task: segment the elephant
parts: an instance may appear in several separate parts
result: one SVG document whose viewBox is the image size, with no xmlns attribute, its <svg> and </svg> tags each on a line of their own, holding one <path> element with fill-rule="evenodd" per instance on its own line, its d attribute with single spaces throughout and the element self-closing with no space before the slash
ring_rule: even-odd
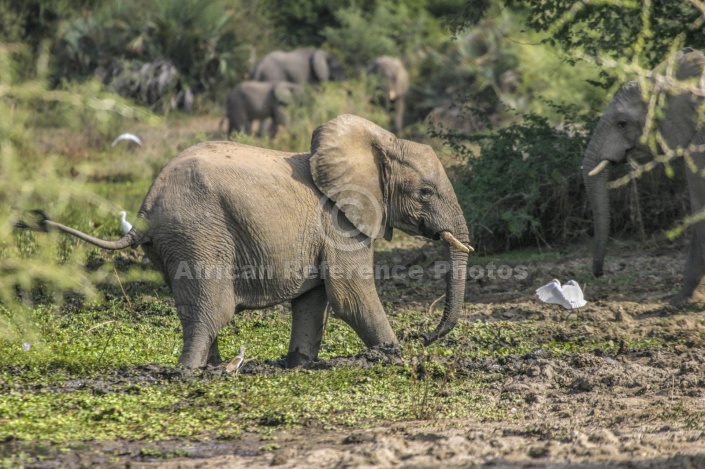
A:
<svg viewBox="0 0 705 469">
<path fill-rule="evenodd" d="M 604 171 L 608 165 L 626 162 L 629 156 L 650 152 L 644 138 L 647 115 L 651 115 L 647 102 L 657 96 L 643 96 L 641 87 L 635 80 L 623 86 L 616 94 L 600 118 L 587 146 L 582 163 L 582 175 L 593 214 L 594 232 L 592 269 L 595 276 L 603 276 L 603 265 L 610 225 L 608 187 L 609 171 Z M 657 111 L 655 125 L 663 139 L 661 146 L 664 151 L 675 152 L 679 149 L 686 149 L 689 155 L 686 159 L 686 176 L 692 213 L 696 214 L 705 207 L 705 180 L 701 174 L 705 164 L 705 154 L 702 149 L 694 146 L 705 144 L 705 127 L 702 120 L 698 115 L 703 102 L 702 94 L 697 95 L 684 88 L 691 82 L 702 84 L 705 55 L 700 51 L 687 48 L 677 52 L 674 61 L 676 77 L 667 77 L 661 73 L 672 65 L 667 62 L 654 70 L 647 79 L 652 87 L 666 94 L 665 105 L 662 115 Z M 692 226 L 691 237 L 684 273 L 684 281 L 678 293 L 670 299 L 671 304 L 678 305 L 691 299 L 705 272 L 705 222 L 699 221 Z"/>
<path fill-rule="evenodd" d="M 441 318 L 435 328 L 421 335 L 428 344 L 447 334 L 457 323 L 463 306 L 469 245 L 469 232 L 457 197 L 440 161 L 430 146 L 396 138 L 393 134 L 361 117 L 343 114 L 323 124 L 313 131 L 310 153 L 288 153 L 224 141 L 203 142 L 184 150 L 162 168 L 146 195 L 133 228 L 118 241 L 103 240 L 50 220 L 42 211 L 37 229 L 57 229 L 104 249 L 115 250 L 141 245 L 147 257 L 161 272 L 173 295 L 183 331 L 183 346 L 178 365 L 191 368 L 221 364 L 217 335 L 237 312 L 268 307 L 287 301 L 291 301 L 292 327 L 286 363 L 291 368 L 317 359 L 330 304 L 333 314 L 348 324 L 368 347 L 400 347 L 376 291 L 373 269 L 374 241 L 380 238 L 390 239 L 394 229 L 436 240 L 441 239 L 447 244 L 446 300 Z"/>
<path fill-rule="evenodd" d="M 402 129 L 405 100 L 405 96 L 409 88 L 409 79 L 407 71 L 403 64 L 399 59 L 387 56 L 381 56 L 374 60 L 367 70 L 367 75 L 376 75 L 380 77 L 381 81 L 380 85 L 384 94 L 383 101 L 384 108 L 388 112 L 395 111 L 391 118 L 390 127 L 394 133 L 398 133 Z"/>
<path fill-rule="evenodd" d="M 240 83 L 228 93 L 226 100 L 226 113 L 228 120 L 228 136 L 234 130 L 251 134 L 253 120 L 259 120 L 259 136 L 263 136 L 265 127 L 264 121 L 271 117 L 271 123 L 269 127 L 269 137 L 274 138 L 280 125 L 286 126 L 287 120 L 284 108 L 292 102 L 297 94 L 301 94 L 304 90 L 301 86 L 285 81 L 275 82 L 261 82 L 248 80 Z"/>
<path fill-rule="evenodd" d="M 274 82 L 287 81 L 298 84 L 315 84 L 330 80 L 339 80 L 343 78 L 344 74 L 342 65 L 336 55 L 330 52 L 319 49 L 309 48 L 303 48 L 287 52 L 278 50 L 269 53 L 258 62 L 249 73 L 249 80 Z"/>
</svg>

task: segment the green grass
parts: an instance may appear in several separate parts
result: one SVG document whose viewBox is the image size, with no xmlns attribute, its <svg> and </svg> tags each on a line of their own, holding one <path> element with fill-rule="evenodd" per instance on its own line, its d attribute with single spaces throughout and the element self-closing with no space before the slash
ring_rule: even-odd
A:
<svg viewBox="0 0 705 469">
<path fill-rule="evenodd" d="M 37 306 L 29 311 L 27 321 L 14 340 L 0 340 L 0 440 L 47 441 L 65 445 L 75 441 L 129 439 L 155 440 L 182 437 L 197 439 L 236 438 L 244 431 L 265 432 L 275 428 L 365 426 L 421 418 L 460 418 L 472 416 L 487 419 L 507 418 L 506 405 L 487 397 L 486 391 L 499 377 L 490 373 L 468 372 L 457 364 L 476 358 L 527 353 L 541 348 L 562 355 L 601 348 L 606 351 L 620 346 L 612 340 L 595 338 L 571 329 L 583 322 L 569 321 L 559 326 L 530 322 L 461 322 L 446 342 L 424 349 L 415 338 L 404 343 L 405 363 L 396 365 L 380 363 L 367 367 L 345 366 L 312 370 L 285 370 L 270 365 L 261 373 L 224 374 L 211 370 L 198 370 L 189 375 L 174 371 L 181 348 L 180 326 L 173 307 L 160 295 L 162 288 L 140 286 L 143 293 L 128 302 L 121 298 L 80 307 Z M 259 363 L 281 358 L 286 353 L 290 324 L 289 313 L 278 308 L 242 313 L 221 331 L 219 344 L 224 357 L 233 357 L 241 344 L 247 347 L 247 358 Z M 321 359 L 353 355 L 365 347 L 350 328 L 340 320 L 330 319 L 325 333 Z M 402 311 L 390 316 L 396 332 L 402 336 L 427 325 L 423 312 Z M 630 346 L 645 347 L 659 345 L 658 339 L 646 339 Z M 32 347 L 27 352 L 21 345 L 27 340 Z M 556 339 L 558 330 L 568 331 Z"/>
<path fill-rule="evenodd" d="M 262 430 L 270 426 L 299 426 L 307 424 L 356 426 L 387 420 L 415 419 L 413 373 L 409 366 L 377 365 L 362 369 L 347 367 L 324 370 L 284 370 L 273 368 L 272 374 L 199 376 L 193 379 L 167 379 L 139 370 L 139 366 L 151 363 L 175 367 L 181 345 L 180 328 L 173 309 L 161 301 L 152 298 L 127 306 L 121 301 L 74 310 L 65 310 L 55 307 L 36 307 L 31 312 L 31 327 L 36 329 L 29 352 L 22 348 L 22 339 L 0 342 L 0 382 L 4 398 L 0 403 L 0 438 L 31 441 L 46 440 L 62 443 L 79 440 L 132 438 L 150 440 L 177 437 L 204 438 L 234 438 L 246 429 Z M 278 359 L 285 354 L 290 324 L 286 314 L 271 309 L 240 316 L 220 334 L 220 347 L 224 356 L 232 357 L 241 344 L 246 344 L 248 358 L 259 361 Z M 364 347 L 349 327 L 337 320 L 330 320 L 321 358 L 353 354 Z M 478 411 L 483 399 L 474 395 L 465 400 L 462 413 Z M 442 405 L 443 410 L 438 416 L 454 416 L 459 413 L 452 399 Z M 146 376 L 151 377 L 149 382 L 139 381 Z"/>
</svg>

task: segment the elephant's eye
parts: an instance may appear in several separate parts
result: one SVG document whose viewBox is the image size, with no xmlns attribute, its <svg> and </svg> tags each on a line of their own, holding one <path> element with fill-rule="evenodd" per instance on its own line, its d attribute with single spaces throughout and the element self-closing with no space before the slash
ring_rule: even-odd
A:
<svg viewBox="0 0 705 469">
<path fill-rule="evenodd" d="M 426 199 L 431 198 L 429 197 L 433 196 L 434 192 L 433 188 L 426 186 L 422 187 L 419 191 L 421 198 Z"/>
<path fill-rule="evenodd" d="M 618 121 L 617 123 L 617 127 L 621 129 L 623 129 L 627 126 L 627 122 L 625 121 Z"/>
</svg>

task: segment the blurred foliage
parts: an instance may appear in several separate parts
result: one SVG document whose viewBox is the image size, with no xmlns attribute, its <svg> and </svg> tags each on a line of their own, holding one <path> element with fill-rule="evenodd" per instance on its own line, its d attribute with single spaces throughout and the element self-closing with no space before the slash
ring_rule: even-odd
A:
<svg viewBox="0 0 705 469">
<path fill-rule="evenodd" d="M 671 48 L 675 38 L 679 37 L 690 47 L 705 48 L 705 37 L 702 33 L 702 15 L 693 0 L 647 0 L 582 2 L 578 3 L 568 0 L 507 0 L 508 6 L 528 8 L 527 25 L 535 30 L 548 33 L 545 42 L 569 50 L 580 50 L 591 56 L 598 57 L 604 56 L 637 61 L 642 67 L 650 69 L 659 63 Z"/>
<path fill-rule="evenodd" d="M 263 9 L 274 26 L 277 42 L 285 50 L 293 49 L 298 47 L 321 46 L 325 40 L 323 33 L 325 27 L 339 27 L 335 14 L 338 9 L 349 7 L 355 3 L 351 0 L 291 0 L 286 2 L 286 8 L 282 8 L 280 0 L 263 0 Z"/>
<path fill-rule="evenodd" d="M 46 124 L 73 130 L 74 137 L 81 132 L 104 136 L 111 135 L 122 120 L 140 120 L 155 123 L 150 114 L 103 90 L 96 81 L 68 84 L 62 89 L 48 90 L 48 47 L 40 47 L 39 59 L 33 72 L 35 79 L 20 79 L 19 66 L 16 56 L 26 57 L 23 46 L 0 44 L 0 114 L 5 116 L 0 122 L 0 304 L 18 313 L 7 318 L 0 318 L 0 330 L 11 331 L 13 326 L 8 321 L 23 321 L 23 307 L 37 291 L 50 296 L 56 292 L 71 290 L 93 298 L 96 294 L 95 283 L 105 278 L 105 271 L 88 274 L 75 259 L 72 253 L 83 249 L 55 236 L 36 236 L 31 232 L 14 230 L 13 225 L 16 220 L 27 216 L 26 211 L 40 207 L 55 215 L 70 211 L 74 200 L 86 201 L 110 209 L 115 208 L 111 203 L 91 193 L 82 178 L 70 179 L 65 176 L 65 165 L 59 156 L 45 151 L 35 143 L 37 139 L 34 129 L 39 118 Z M 76 224 L 79 229 L 89 228 L 82 224 Z"/>
<path fill-rule="evenodd" d="M 399 1 L 383 0 L 292 0 L 286 2 L 286 8 L 282 8 L 280 0 L 262 0 L 263 11 L 275 28 L 278 44 L 285 49 L 312 46 L 319 46 L 331 41 L 330 31 L 341 29 L 345 30 L 362 26 L 357 22 L 361 17 L 380 24 L 375 25 L 374 33 L 368 29 L 368 36 L 363 38 L 366 47 L 379 36 L 384 43 L 387 37 L 418 34 L 424 32 L 417 29 L 396 29 L 396 22 L 388 23 L 386 30 L 380 29 L 385 25 L 376 16 L 380 13 L 390 15 L 410 15 L 409 18 L 428 16 L 440 17 L 451 12 L 461 4 L 463 0 L 403 0 Z M 352 31 L 355 35 L 364 33 L 364 29 Z M 355 43 L 354 47 L 344 49 L 348 51 L 358 51 Z M 344 38 L 347 42 L 353 38 Z"/>
<path fill-rule="evenodd" d="M 399 57 L 412 57 L 419 49 L 437 46 L 443 40 L 447 39 L 447 35 L 441 33 L 440 23 L 430 16 L 428 12 L 411 2 L 401 3 L 388 0 L 380 0 L 368 11 L 357 5 L 339 9 L 334 14 L 340 26 L 327 26 L 323 31 L 323 36 L 332 48 L 343 51 L 355 51 L 354 55 L 349 53 L 345 56 L 348 66 L 357 70 L 363 70 L 377 57 L 384 55 Z"/>
<path fill-rule="evenodd" d="M 626 1 L 606 0 L 583 2 L 576 2 L 572 0 L 466 0 L 460 10 L 446 16 L 446 20 L 455 34 L 478 23 L 495 9 L 505 7 L 521 13 L 526 19 L 525 24 L 535 31 L 546 33 L 542 42 L 556 46 L 565 51 L 579 50 L 593 57 L 623 58 L 629 61 L 635 60 L 645 68 L 652 68 L 661 61 L 677 37 L 690 47 L 705 48 L 705 37 L 702 33 L 703 21 L 700 2 L 692 0 L 630 0 Z"/>
<path fill-rule="evenodd" d="M 246 72 L 250 51 L 242 35 L 241 28 L 248 20 L 248 10 L 240 4 L 237 9 L 226 6 L 224 2 L 216 0 L 151 0 L 146 2 L 130 0 L 112 3 L 65 22 L 58 34 L 54 55 L 56 60 L 56 76 L 67 77 L 84 77 L 92 74 L 98 69 L 111 67 L 115 61 L 121 58 L 141 63 L 149 63 L 162 58 L 170 61 L 182 77 L 185 86 L 197 91 L 209 90 L 218 78 L 233 81 Z"/>
<path fill-rule="evenodd" d="M 0 25 L 9 26 L 0 33 L 0 38 L 8 42 L 16 41 L 31 44 L 34 50 L 41 41 L 50 40 L 52 45 L 51 64 L 54 87 L 62 80 L 83 80 L 97 74 L 108 83 L 116 72 L 129 68 L 140 68 L 161 61 L 168 61 L 178 73 L 178 90 L 189 90 L 197 94 L 212 90 L 218 85 L 230 86 L 241 79 L 248 71 L 254 58 L 254 47 L 266 43 L 266 34 L 262 34 L 264 18 L 257 12 L 257 0 L 243 0 L 232 2 L 221 0 L 124 0 L 113 2 L 91 2 L 54 0 L 47 2 L 11 2 L 0 14 Z M 125 95 L 151 105 L 140 93 Z M 142 89 L 150 88 L 149 83 L 141 83 Z M 141 77 L 133 73 L 129 79 L 134 80 Z"/>
<path fill-rule="evenodd" d="M 536 46 L 540 39 L 537 33 L 520 31 L 520 16 L 504 9 L 496 11 L 496 16 L 488 17 L 459 34 L 454 41 L 444 44 L 438 49 L 430 49 L 419 71 L 419 76 L 425 77 L 412 91 L 410 110 L 420 120 L 431 112 L 431 121 L 435 124 L 441 123 L 467 132 L 482 130 L 486 124 L 475 114 L 459 113 L 462 106 L 480 109 L 493 125 L 512 122 L 518 114 L 505 111 L 510 109 L 524 113 L 532 112 L 549 117 L 554 124 L 562 120 L 557 108 L 545 105 L 547 101 L 574 106 L 585 112 L 597 112 L 604 103 L 605 91 L 588 84 L 586 80 L 599 78 L 599 67 L 585 62 L 571 64 L 568 56 L 548 45 Z"/>
</svg>

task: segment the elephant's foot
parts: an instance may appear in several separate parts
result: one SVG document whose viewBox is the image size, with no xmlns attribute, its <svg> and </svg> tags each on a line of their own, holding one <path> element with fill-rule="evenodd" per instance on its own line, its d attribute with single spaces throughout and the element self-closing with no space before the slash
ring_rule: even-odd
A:
<svg viewBox="0 0 705 469">
<path fill-rule="evenodd" d="M 705 291 L 701 288 L 690 290 L 682 290 L 668 300 L 669 304 L 674 307 L 678 308 L 682 308 L 687 305 L 691 303 L 698 303 L 705 302 Z"/>
<path fill-rule="evenodd" d="M 218 355 L 216 356 L 209 356 L 207 361 L 207 365 L 217 366 L 223 363 L 223 362 L 222 358 Z"/>
<path fill-rule="evenodd" d="M 669 304 L 673 307 L 679 308 L 684 306 L 692 297 L 692 295 L 687 296 L 680 292 L 679 293 L 671 297 L 668 301 Z"/>
<path fill-rule="evenodd" d="M 288 353 L 286 359 L 286 368 L 293 368 L 305 365 L 313 360 L 309 356 L 300 352 L 298 348 L 297 349 Z"/>
</svg>

